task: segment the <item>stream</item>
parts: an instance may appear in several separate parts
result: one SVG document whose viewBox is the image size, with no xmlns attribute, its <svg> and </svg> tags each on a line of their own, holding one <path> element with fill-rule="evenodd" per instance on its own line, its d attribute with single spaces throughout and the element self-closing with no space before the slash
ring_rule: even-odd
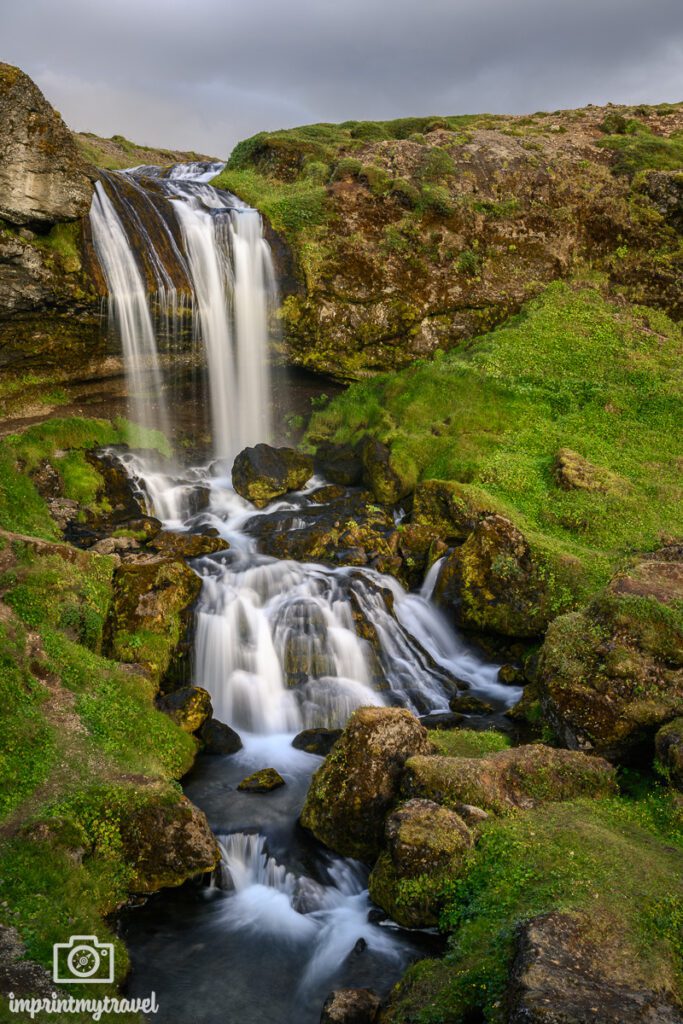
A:
<svg viewBox="0 0 683 1024">
<path fill-rule="evenodd" d="M 210 885 L 190 884 L 160 893 L 124 913 L 121 924 L 133 966 L 127 989 L 132 996 L 157 992 L 160 1024 L 317 1024 L 326 994 L 337 987 L 369 987 L 385 995 L 411 962 L 440 948 L 437 935 L 400 929 L 369 903 L 366 867 L 328 852 L 297 824 L 311 775 L 323 759 L 294 748 L 291 741 L 302 728 L 342 728 L 354 709 L 368 704 L 406 707 L 421 716 L 447 711 L 457 680 L 495 706 L 498 715 L 467 719 L 472 728 L 495 724 L 521 691 L 497 682 L 498 665 L 482 661 L 429 600 L 439 566 L 432 567 L 419 593 L 407 593 L 396 580 L 370 569 L 299 563 L 260 555 L 253 525 L 260 515 L 323 507 L 308 497 L 320 480 L 260 513 L 231 488 L 231 461 L 242 447 L 272 438 L 268 353 L 277 288 L 258 213 L 207 183 L 217 167 L 186 164 L 163 179 L 150 167 L 102 177 L 91 214 L 94 244 L 108 285 L 111 321 L 120 334 L 128 376 L 132 419 L 168 431 L 175 411 L 164 381 L 160 324 L 185 308 L 191 317 L 193 343 L 204 348 L 206 368 L 200 398 L 207 405 L 214 449 L 202 464 L 162 463 L 146 453 L 117 453 L 147 506 L 171 530 L 198 532 L 214 529 L 226 542 L 226 550 L 190 562 L 202 579 L 193 635 L 193 683 L 210 691 L 215 717 L 240 732 L 244 749 L 229 756 L 200 756 L 183 786 L 189 799 L 204 810 L 223 850 L 221 866 Z M 265 795 L 238 791 L 237 784 L 254 770 L 277 768 L 286 785 Z M 175 261 L 171 273 L 153 233 L 144 226 L 154 221 Z M 358 616 L 373 626 L 375 645 L 359 634 Z M 158 269 L 153 301 L 145 278 L 150 267 Z M 155 248 L 155 257 L 140 258 L 140 245 Z M 200 492 L 205 498 L 201 511 L 193 513 Z"/>
</svg>

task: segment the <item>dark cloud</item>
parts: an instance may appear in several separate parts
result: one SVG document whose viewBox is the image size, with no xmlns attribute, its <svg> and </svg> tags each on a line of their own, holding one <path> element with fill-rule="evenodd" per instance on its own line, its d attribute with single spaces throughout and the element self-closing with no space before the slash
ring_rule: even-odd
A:
<svg viewBox="0 0 683 1024">
<path fill-rule="evenodd" d="M 106 4 L 98 0 L 23 0 L 22 5 L 5 2 L 0 13 L 0 58 L 23 67 L 36 80 L 72 127 L 108 135 L 120 133 L 144 143 L 197 149 L 225 155 L 236 141 L 257 131 L 314 121 L 394 117 L 424 113 L 521 112 L 608 102 L 653 102 L 683 99 L 683 6 L 679 0 L 422 0 L 238 0 L 121 0 Z"/>
</svg>

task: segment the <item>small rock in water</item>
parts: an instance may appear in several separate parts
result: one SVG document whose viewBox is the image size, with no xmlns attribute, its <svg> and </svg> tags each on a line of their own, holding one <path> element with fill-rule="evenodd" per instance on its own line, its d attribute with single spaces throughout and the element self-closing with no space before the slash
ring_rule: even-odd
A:
<svg viewBox="0 0 683 1024">
<path fill-rule="evenodd" d="M 494 710 L 493 706 L 489 703 L 473 696 L 468 695 L 453 697 L 449 703 L 450 710 L 457 713 L 474 714 L 491 714 Z"/>
<path fill-rule="evenodd" d="M 285 781 L 279 773 L 274 768 L 266 768 L 255 772 L 245 778 L 238 784 L 237 789 L 244 792 L 262 793 L 271 791 L 285 785 Z"/>
<path fill-rule="evenodd" d="M 523 685 L 526 680 L 521 670 L 511 664 L 503 664 L 499 670 L 498 675 L 498 682 L 507 685 Z"/>
<path fill-rule="evenodd" d="M 373 1024 L 378 1018 L 380 1003 L 379 997 L 369 989 L 342 989 L 331 992 L 324 1004 L 319 1024 Z"/>
<path fill-rule="evenodd" d="M 297 749 L 313 754 L 321 756 L 327 756 L 335 743 L 342 733 L 342 729 L 313 728 L 304 730 L 296 735 L 292 741 L 292 746 Z"/>
<path fill-rule="evenodd" d="M 429 730 L 446 730 L 454 728 L 461 724 L 464 720 L 464 716 L 456 712 L 444 712 L 436 714 L 426 715 L 419 719 L 420 723 Z"/>
<path fill-rule="evenodd" d="M 211 718 L 205 721 L 200 730 L 199 735 L 204 745 L 203 752 L 210 755 L 225 755 L 234 753 L 242 749 L 242 742 L 237 732 L 224 723 Z"/>
</svg>

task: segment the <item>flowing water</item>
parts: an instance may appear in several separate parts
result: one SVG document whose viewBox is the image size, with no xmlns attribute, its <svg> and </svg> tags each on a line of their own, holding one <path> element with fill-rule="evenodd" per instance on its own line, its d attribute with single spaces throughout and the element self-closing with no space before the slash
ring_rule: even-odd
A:
<svg viewBox="0 0 683 1024">
<path fill-rule="evenodd" d="M 193 681 L 210 691 L 216 717 L 238 730 L 245 746 L 237 755 L 199 758 L 185 786 L 188 796 L 205 811 L 222 847 L 222 865 L 212 886 L 190 886 L 157 896 L 125 916 L 125 935 L 134 965 L 129 987 L 134 996 L 155 989 L 162 1009 L 154 1019 L 169 1024 L 317 1024 L 323 999 L 333 987 L 371 987 L 385 993 L 430 941 L 423 935 L 405 932 L 373 911 L 367 892 L 367 869 L 323 849 L 296 824 L 311 776 L 322 760 L 292 747 L 293 736 L 304 727 L 342 727 L 354 709 L 368 704 L 406 707 L 421 715 L 446 710 L 459 681 L 503 710 L 519 693 L 496 682 L 498 666 L 484 663 L 460 638 L 430 600 L 439 566 L 432 567 L 419 594 L 409 594 L 393 579 L 366 568 L 339 568 L 274 559 L 261 554 L 250 529 L 260 514 L 232 490 L 226 458 L 248 443 L 269 438 L 267 363 L 268 324 L 274 293 L 272 266 L 257 213 L 203 181 L 213 172 L 199 164 L 176 168 L 161 189 L 178 222 L 170 232 L 186 277 L 196 339 L 206 353 L 216 463 L 164 469 L 133 452 L 120 456 L 148 506 L 170 529 L 200 531 L 213 527 L 226 542 L 225 550 L 192 563 L 204 581 L 195 616 Z M 92 216 L 94 241 L 110 288 L 110 306 L 120 330 L 132 387 L 153 396 L 152 408 L 163 410 L 163 384 L 151 326 L 153 297 L 148 297 L 120 213 L 109 200 L 110 190 L 98 189 Z M 240 792 L 236 785 L 247 775 L 266 766 L 278 769 L 286 786 L 264 796 Z M 306 490 L 268 508 L 268 514 L 313 507 Z M 192 516 L 192 497 L 197 488 L 209 493 L 206 508 Z M 144 181 L 162 182 L 145 167 L 130 175 L 144 192 Z M 157 295 L 174 290 L 160 276 L 155 282 Z M 140 367 L 143 356 L 149 372 L 143 386 Z"/>
</svg>

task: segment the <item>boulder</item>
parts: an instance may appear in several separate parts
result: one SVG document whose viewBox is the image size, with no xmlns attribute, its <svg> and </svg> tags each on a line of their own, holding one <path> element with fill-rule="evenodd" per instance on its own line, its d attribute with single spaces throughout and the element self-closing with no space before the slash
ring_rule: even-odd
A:
<svg viewBox="0 0 683 1024">
<path fill-rule="evenodd" d="M 641 983 L 643 971 L 637 964 L 625 966 L 623 955 L 603 938 L 598 940 L 594 937 L 600 934 L 599 922 L 589 922 L 580 916 L 554 912 L 529 919 L 519 927 L 510 982 L 508 1024 L 605 1024 L 681 1024 L 682 1015 L 664 996 Z"/>
<path fill-rule="evenodd" d="M 130 888 L 132 892 L 149 893 L 167 887 L 178 886 L 190 878 L 214 870 L 220 860 L 220 850 L 204 814 L 184 797 L 175 798 L 164 793 L 131 812 L 122 823 L 121 828 L 125 857 L 133 872 Z"/>
<path fill-rule="evenodd" d="M 319 1024 L 374 1024 L 378 1019 L 380 1007 L 380 999 L 375 993 L 368 989 L 342 989 L 331 992 L 324 1004 Z"/>
<path fill-rule="evenodd" d="M 211 755 L 226 755 L 235 753 L 241 749 L 243 745 L 238 733 L 227 725 L 213 718 L 209 718 L 202 725 L 198 735 L 203 744 L 203 753 Z"/>
<path fill-rule="evenodd" d="M 412 756 L 406 761 L 401 791 L 406 798 L 417 797 L 432 800 L 454 810 L 461 804 L 470 804 L 497 814 L 505 814 L 517 808 L 528 809 L 544 803 L 568 800 L 583 796 L 602 797 L 616 792 L 615 771 L 607 761 L 578 752 L 553 748 L 540 744 L 531 744 L 497 752 L 484 757 L 474 758 L 435 756 Z"/>
<path fill-rule="evenodd" d="M 61 222 L 74 220 L 88 213 L 93 192 L 89 169 L 81 157 L 73 137 L 60 116 L 50 105 L 36 85 L 20 69 L 0 62 L 0 122 L 3 128 L 0 138 L 0 219 L 18 226 L 49 226 Z"/>
<path fill-rule="evenodd" d="M 158 709 L 170 716 L 183 731 L 193 733 L 199 730 L 211 716 L 212 708 L 210 695 L 204 688 L 192 686 L 186 686 L 157 699 Z"/>
<path fill-rule="evenodd" d="M 314 728 L 304 730 L 295 736 L 291 745 L 297 749 L 303 750 L 309 753 L 325 757 L 329 754 L 334 744 L 342 734 L 342 729 Z"/>
<path fill-rule="evenodd" d="M 357 447 L 345 444 L 339 445 L 328 442 L 323 442 L 318 445 L 315 453 L 314 462 L 315 473 L 322 475 L 330 483 L 345 486 L 354 486 L 360 484 L 363 476 L 363 463 Z"/>
<path fill-rule="evenodd" d="M 430 528 L 446 541 L 461 541 L 467 538 L 484 512 L 466 485 L 451 481 L 427 480 L 417 484 L 414 494 L 411 520 L 414 524 Z"/>
<path fill-rule="evenodd" d="M 232 471 L 233 487 L 241 496 L 250 501 L 258 508 L 263 508 L 272 500 L 292 491 L 300 490 L 313 474 L 313 457 L 288 447 L 276 448 L 262 443 L 245 449 L 236 457 Z"/>
<path fill-rule="evenodd" d="M 266 793 L 285 785 L 285 781 L 276 769 L 268 767 L 255 772 L 246 777 L 238 784 L 237 788 L 239 791 L 256 793 Z"/>
<path fill-rule="evenodd" d="M 426 754 L 430 748 L 427 732 L 409 711 L 396 708 L 366 707 L 354 712 L 341 736 L 324 763 L 313 776 L 301 816 L 301 824 L 310 830 L 322 842 L 340 854 L 373 863 L 380 851 L 383 835 L 384 818 L 398 792 L 402 770 L 407 758 L 414 754 Z"/>
<path fill-rule="evenodd" d="M 462 714 L 487 715 L 493 713 L 494 709 L 490 703 L 474 696 L 468 695 L 457 695 L 450 699 L 449 706 L 451 711 Z"/>
<path fill-rule="evenodd" d="M 679 789 L 683 790 L 683 717 L 673 720 L 659 730 L 655 737 L 655 749 L 659 769 L 668 780 Z"/>
<path fill-rule="evenodd" d="M 555 456 L 554 472 L 556 481 L 563 490 L 579 490 L 606 493 L 618 493 L 626 488 L 626 482 L 611 472 L 602 467 L 595 466 L 575 451 L 562 447 Z"/>
<path fill-rule="evenodd" d="M 466 852 L 473 846 L 472 836 L 468 827 L 458 814 L 429 800 L 413 799 L 401 806 L 388 817 L 385 828 L 386 849 L 381 853 L 370 875 L 369 884 L 370 897 L 398 923 L 406 927 L 429 927 L 437 925 L 442 904 L 441 893 L 445 882 L 457 876 L 462 866 Z"/>
<path fill-rule="evenodd" d="M 367 438 L 361 443 L 360 450 L 363 468 L 363 482 L 372 492 L 377 501 L 388 504 L 394 504 L 409 494 L 414 489 L 415 481 L 409 475 L 399 470 L 391 455 L 389 447 L 381 442 L 371 438 Z"/>
<path fill-rule="evenodd" d="M 683 597 L 683 559 L 679 548 L 672 546 L 648 556 L 626 572 L 619 573 L 582 611 L 561 616 L 551 624 L 541 651 L 537 675 L 538 696 L 543 716 L 565 747 L 599 752 L 612 760 L 627 763 L 650 763 L 654 754 L 654 736 L 661 727 L 674 718 L 683 715 L 683 615 L 680 610 Z"/>
<path fill-rule="evenodd" d="M 147 545 L 149 549 L 170 558 L 193 559 L 230 548 L 229 542 L 219 537 L 209 536 L 202 534 L 179 533 L 167 531 L 160 531 Z"/>
</svg>

